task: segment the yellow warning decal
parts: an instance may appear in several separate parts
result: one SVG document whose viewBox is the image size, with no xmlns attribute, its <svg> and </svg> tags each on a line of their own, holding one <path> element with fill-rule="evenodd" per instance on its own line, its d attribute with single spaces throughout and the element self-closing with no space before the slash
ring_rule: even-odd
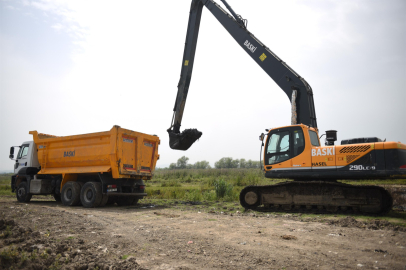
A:
<svg viewBox="0 0 406 270">
<path fill-rule="evenodd" d="M 184 65 L 187 66 L 188 66 L 189 60 L 185 60 L 185 61 Z"/>
<path fill-rule="evenodd" d="M 376 145 L 372 144 L 371 145 L 371 149 L 374 149 L 374 146 Z"/>
<path fill-rule="evenodd" d="M 260 57 L 259 57 L 261 61 L 264 61 L 267 57 L 264 52 Z"/>
</svg>

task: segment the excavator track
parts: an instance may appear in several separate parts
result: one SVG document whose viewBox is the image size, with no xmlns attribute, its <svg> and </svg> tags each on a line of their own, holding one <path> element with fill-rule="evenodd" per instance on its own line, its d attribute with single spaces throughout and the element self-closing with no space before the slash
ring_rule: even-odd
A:
<svg viewBox="0 0 406 270">
<path fill-rule="evenodd" d="M 291 181 L 265 186 L 249 186 L 244 188 L 240 194 L 240 203 L 246 209 L 261 211 L 268 209 L 273 211 L 280 209 L 285 211 L 300 212 L 306 211 L 313 212 L 359 212 L 369 214 L 386 214 L 391 210 L 393 202 L 392 198 L 388 191 L 381 187 L 377 186 L 358 186 L 340 183 L 333 181 Z"/>
</svg>

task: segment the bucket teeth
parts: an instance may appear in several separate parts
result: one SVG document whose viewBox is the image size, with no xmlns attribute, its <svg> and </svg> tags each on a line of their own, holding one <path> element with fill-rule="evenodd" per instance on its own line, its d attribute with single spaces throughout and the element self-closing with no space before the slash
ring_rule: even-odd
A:
<svg viewBox="0 0 406 270">
<path fill-rule="evenodd" d="M 185 150 L 189 149 L 192 144 L 202 136 L 202 132 L 201 132 L 196 129 L 187 129 L 180 133 L 176 133 L 169 129 L 168 131 L 167 129 L 169 136 L 169 144 L 171 148 L 171 149 L 178 150 Z"/>
</svg>

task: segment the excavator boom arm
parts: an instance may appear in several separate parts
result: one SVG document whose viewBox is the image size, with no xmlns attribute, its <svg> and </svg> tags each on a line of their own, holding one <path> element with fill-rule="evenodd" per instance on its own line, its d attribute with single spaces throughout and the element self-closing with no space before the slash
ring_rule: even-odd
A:
<svg viewBox="0 0 406 270">
<path fill-rule="evenodd" d="M 207 8 L 237 42 L 251 57 L 276 83 L 287 95 L 295 109 L 295 119 L 291 122 L 301 123 L 317 129 L 317 124 L 312 89 L 308 83 L 257 38 L 247 30 L 245 21 L 231 9 L 226 0 L 221 0 L 234 16 L 231 15 L 220 6 L 212 0 L 192 0 L 191 8 L 183 60 L 182 65 L 181 77 L 178 86 L 178 92 L 174 109 L 174 117 L 171 127 L 168 131 L 170 136 L 170 145 L 172 149 L 186 150 L 201 136 L 201 132 L 193 129 L 194 133 L 187 130 L 194 138 L 191 138 L 188 134 L 180 133 L 180 127 L 191 78 L 193 65 L 203 4 Z M 191 144 L 182 146 L 182 140 Z M 197 132 L 200 133 L 197 137 Z"/>
</svg>

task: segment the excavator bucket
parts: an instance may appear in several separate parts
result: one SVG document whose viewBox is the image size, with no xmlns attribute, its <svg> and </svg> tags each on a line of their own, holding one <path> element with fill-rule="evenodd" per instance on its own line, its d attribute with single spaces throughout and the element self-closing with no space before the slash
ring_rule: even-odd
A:
<svg viewBox="0 0 406 270">
<path fill-rule="evenodd" d="M 201 137 L 202 133 L 196 129 L 187 129 L 180 133 L 176 133 L 172 131 L 174 130 L 168 129 L 169 137 L 170 141 L 169 142 L 171 148 L 175 150 L 185 150 L 189 149 L 192 144 Z"/>
</svg>

